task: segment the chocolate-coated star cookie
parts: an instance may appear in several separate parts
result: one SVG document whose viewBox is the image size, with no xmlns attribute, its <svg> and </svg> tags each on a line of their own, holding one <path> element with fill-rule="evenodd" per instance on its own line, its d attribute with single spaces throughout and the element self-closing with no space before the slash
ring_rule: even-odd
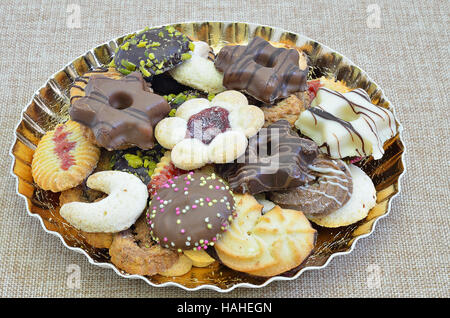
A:
<svg viewBox="0 0 450 318">
<path fill-rule="evenodd" d="M 153 132 L 155 125 L 169 113 L 170 107 L 163 97 L 151 92 L 143 78 L 139 72 L 134 72 L 120 79 L 113 79 L 103 76 L 97 76 L 90 79 L 85 89 L 85 96 L 78 99 L 73 103 L 69 111 L 72 119 L 92 129 L 98 145 L 110 150 L 124 149 L 136 146 L 142 149 L 152 149 L 155 143 Z"/>
<path fill-rule="evenodd" d="M 244 156 L 237 159 L 235 163 L 224 165 L 217 165 L 216 169 L 228 182 L 233 191 L 237 193 L 249 193 L 253 195 L 264 192 L 293 188 L 313 181 L 315 177 L 311 172 L 309 167 L 319 153 L 318 147 L 313 141 L 302 138 L 294 131 L 290 127 L 289 121 L 284 120 L 279 120 L 258 134 L 254 143 L 251 139 Z"/>
<path fill-rule="evenodd" d="M 236 45 L 223 47 L 216 58 L 215 65 L 218 70 L 224 73 L 223 85 L 228 89 L 240 90 L 265 103 L 273 104 L 276 100 L 287 97 L 292 93 L 307 90 L 307 82 L 306 84 L 308 69 L 307 65 L 303 65 L 303 70 L 299 66 L 299 60 L 300 56 L 298 51 L 294 49 L 278 48 L 273 47 L 269 42 L 259 37 L 255 37 L 247 46 Z"/>
</svg>

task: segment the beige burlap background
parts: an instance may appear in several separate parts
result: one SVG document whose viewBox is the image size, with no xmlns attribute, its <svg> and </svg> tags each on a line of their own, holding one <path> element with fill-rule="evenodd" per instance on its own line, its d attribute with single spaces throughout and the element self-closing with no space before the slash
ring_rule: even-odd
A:
<svg viewBox="0 0 450 318">
<path fill-rule="evenodd" d="M 190 1 L 176 0 L 154 1 L 121 1 L 99 0 L 40 1 L 2 0 L 0 4 L 0 64 L 1 70 L 0 113 L 0 168 L 2 179 L 0 185 L 0 297 L 66 296 L 81 297 L 240 297 L 449 297 L 449 166 L 450 162 L 449 149 L 449 26 L 450 1 L 429 1 L 295 1 L 262 0 L 254 1 Z M 9 175 L 11 160 L 8 153 L 13 137 L 13 130 L 20 118 L 20 113 L 36 89 L 64 65 L 89 49 L 112 38 L 147 26 L 184 21 L 203 21 L 224 20 L 261 23 L 304 34 L 329 46 L 347 56 L 368 73 L 382 88 L 395 107 L 398 118 L 404 127 L 404 140 L 407 146 L 406 160 L 407 172 L 402 181 L 402 193 L 393 201 L 391 214 L 380 221 L 371 237 L 359 241 L 352 254 L 335 258 L 326 269 L 307 272 L 295 281 L 275 282 L 262 289 L 237 289 L 227 294 L 221 294 L 208 290 L 189 292 L 176 288 L 153 288 L 141 281 L 121 278 L 112 271 L 89 264 L 84 256 L 66 249 L 57 237 L 44 233 L 38 220 L 27 215 L 24 201 L 15 194 L 14 178 Z M 71 263 L 81 267 L 81 289 L 68 289 L 66 270 Z M 68 4 L 79 4 L 81 11 L 81 28 L 67 28 Z M 380 8 L 380 28 L 371 28 L 367 16 Z M 373 267 L 380 269 L 380 285 L 374 285 L 370 277 Z"/>
</svg>

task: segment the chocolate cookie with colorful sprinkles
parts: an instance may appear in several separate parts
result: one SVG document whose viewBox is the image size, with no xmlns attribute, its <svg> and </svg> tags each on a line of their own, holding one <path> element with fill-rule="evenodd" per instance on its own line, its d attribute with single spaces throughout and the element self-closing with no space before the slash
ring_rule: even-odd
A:
<svg viewBox="0 0 450 318">
<path fill-rule="evenodd" d="M 114 63 L 118 71 L 126 75 L 139 70 L 143 75 L 148 82 L 155 75 L 161 74 L 173 68 L 191 57 L 190 51 L 194 48 L 192 43 L 187 36 L 178 31 L 172 26 L 161 27 L 149 29 L 147 28 L 140 32 L 129 36 L 125 38 L 123 44 L 117 49 Z"/>
<path fill-rule="evenodd" d="M 197 250 L 206 249 L 214 244 L 229 226 L 234 216 L 235 204 L 233 195 L 229 188 L 224 181 L 213 173 L 209 174 L 200 172 L 189 172 L 189 173 L 174 177 L 157 190 L 151 201 L 146 215 L 152 236 L 162 247 L 175 249 L 179 251 L 193 249 Z"/>
</svg>

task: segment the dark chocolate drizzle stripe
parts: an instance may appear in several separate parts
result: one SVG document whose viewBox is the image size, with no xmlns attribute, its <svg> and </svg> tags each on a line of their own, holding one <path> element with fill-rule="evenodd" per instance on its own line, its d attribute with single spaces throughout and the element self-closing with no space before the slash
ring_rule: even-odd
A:
<svg viewBox="0 0 450 318">
<path fill-rule="evenodd" d="M 82 90 L 80 91 L 85 91 L 84 87 L 82 87 L 74 83 L 71 87 L 72 88 L 76 88 Z"/>
<path fill-rule="evenodd" d="M 256 98 L 270 103 L 281 97 L 286 97 L 291 93 L 304 89 L 306 81 L 306 72 L 299 69 L 298 62 L 300 57 L 298 51 L 293 49 L 277 48 L 270 45 L 270 43 L 256 36 L 246 47 L 242 46 L 224 47 L 219 54 L 216 60 L 216 66 L 220 71 L 224 72 L 224 86 L 230 89 L 235 89 L 244 90 L 248 93 Z"/>
<path fill-rule="evenodd" d="M 70 101 L 71 104 L 72 102 L 75 98 L 81 98 L 85 96 L 79 95 L 73 95 L 75 96 L 71 96 Z"/>
<path fill-rule="evenodd" d="M 81 82 L 85 84 L 89 83 L 88 82 L 88 79 L 86 79 L 83 77 L 79 77 L 75 79 L 75 82 Z"/>
<path fill-rule="evenodd" d="M 370 118 L 368 115 L 362 112 L 359 112 L 354 109 L 354 106 L 360 107 L 377 116 L 384 120 L 386 120 L 381 115 L 359 104 L 357 104 L 351 101 L 342 94 L 342 93 L 335 91 L 322 87 L 318 89 L 321 90 L 323 90 L 340 98 L 345 100 L 351 107 L 355 114 L 361 114 L 369 117 Z M 373 105 L 377 107 L 379 106 Z"/>
<path fill-rule="evenodd" d="M 319 88 L 319 90 L 322 90 L 334 95 L 346 101 L 350 106 L 355 114 L 362 115 L 364 119 L 368 118 L 371 122 L 371 124 L 365 120 L 377 140 L 378 147 L 383 153 L 383 148 L 380 139 L 378 135 L 377 126 L 374 119 L 369 115 L 362 111 L 356 111 L 355 106 L 367 111 L 368 112 L 377 116 L 384 121 L 387 120 L 383 116 L 359 104 L 357 104 L 351 101 L 342 94 L 336 91 L 331 90 L 324 87 Z M 352 91 L 351 91 L 362 97 L 378 109 L 386 114 L 391 132 L 394 136 L 394 132 L 392 128 L 392 123 L 389 112 L 381 107 L 378 106 L 371 103 L 369 97 L 365 91 L 361 89 L 357 89 Z"/>
<path fill-rule="evenodd" d="M 317 120 L 314 116 L 317 116 L 325 119 L 328 120 L 336 122 L 343 126 L 349 133 L 352 137 L 352 133 L 353 133 L 358 136 L 359 139 L 361 140 L 362 148 L 363 153 L 366 154 L 365 147 L 364 139 L 363 138 L 360 134 L 350 123 L 339 118 L 330 113 L 325 111 L 320 108 L 314 107 L 310 107 L 312 108 L 307 109 L 313 116 L 317 124 Z"/>
<path fill-rule="evenodd" d="M 341 98 L 345 100 L 356 114 L 360 114 L 368 117 L 373 123 L 376 127 L 374 120 L 368 115 L 362 112 L 357 112 L 354 107 L 355 106 L 362 108 L 375 115 L 379 117 L 385 122 L 385 118 L 379 114 L 359 104 L 357 104 L 351 101 L 340 93 L 336 91 L 331 90 L 324 87 L 321 88 L 319 88 L 319 90 L 321 89 Z M 356 89 L 349 92 L 350 93 L 354 93 L 364 98 L 365 99 L 374 106 L 378 108 L 381 111 L 385 113 L 388 119 L 389 127 L 391 131 L 392 135 L 394 132 L 392 128 L 392 123 L 390 113 L 385 109 L 372 103 L 369 96 L 368 95 L 364 90 L 360 89 Z"/>
<path fill-rule="evenodd" d="M 361 89 L 356 89 L 350 92 L 355 93 L 364 98 L 370 103 L 377 107 L 382 111 L 385 113 L 388 118 L 389 123 L 389 127 L 393 136 L 395 133 L 392 127 L 391 113 L 387 110 L 377 105 L 373 104 L 367 92 Z"/>
<path fill-rule="evenodd" d="M 310 182 L 315 178 L 310 172 L 309 166 L 317 155 L 318 151 L 317 145 L 313 142 L 299 137 L 295 132 L 291 130 L 288 122 L 283 120 L 270 125 L 268 128 L 267 141 L 259 136 L 257 140 L 257 147 L 251 146 L 247 149 L 245 156 L 245 163 L 239 163 L 230 165 L 230 169 L 224 173 L 230 185 L 236 192 L 256 194 L 261 192 L 284 189 L 301 185 Z M 272 131 L 276 132 L 276 128 L 279 136 L 277 154 L 269 154 L 270 146 L 273 141 Z M 273 161 L 278 159 L 279 164 L 275 173 L 268 173 L 264 169 L 268 168 Z M 269 155 L 262 160 L 261 156 L 258 156 L 258 149 L 260 153 L 265 151 Z M 257 162 L 249 162 L 252 158 L 257 158 Z"/>
</svg>

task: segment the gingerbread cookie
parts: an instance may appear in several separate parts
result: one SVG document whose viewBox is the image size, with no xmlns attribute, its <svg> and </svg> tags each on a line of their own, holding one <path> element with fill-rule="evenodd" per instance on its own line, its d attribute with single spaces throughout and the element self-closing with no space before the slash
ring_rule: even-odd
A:
<svg viewBox="0 0 450 318">
<path fill-rule="evenodd" d="M 70 110 L 70 115 L 72 119 L 91 128 L 95 136 L 97 144 L 109 150 L 124 149 L 136 146 L 142 149 L 151 149 L 154 145 L 153 127 L 170 112 L 170 107 L 164 98 L 150 92 L 142 76 L 138 71 L 117 80 L 102 76 L 92 77 L 85 88 L 86 96 L 75 100 L 72 104 Z"/>
<path fill-rule="evenodd" d="M 89 131 L 84 127 L 76 122 L 70 121 L 58 125 L 52 130 L 46 133 L 41 139 L 34 153 L 31 168 L 33 179 L 40 188 L 56 192 L 63 191 L 77 186 L 93 171 L 99 159 L 100 153 L 100 149 L 90 142 Z"/>
</svg>

